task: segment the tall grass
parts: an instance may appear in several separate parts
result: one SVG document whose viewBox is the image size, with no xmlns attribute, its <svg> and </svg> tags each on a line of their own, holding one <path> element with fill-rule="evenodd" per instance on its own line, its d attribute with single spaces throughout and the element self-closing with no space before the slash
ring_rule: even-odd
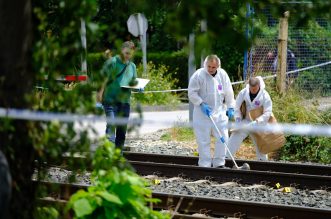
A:
<svg viewBox="0 0 331 219">
<path fill-rule="evenodd" d="M 305 97 L 300 90 L 293 88 L 289 88 L 284 95 L 280 95 L 276 90 L 274 81 L 267 81 L 267 89 L 273 101 L 273 112 L 279 122 L 285 123 L 308 124 L 312 124 L 331 125 L 331 110 L 324 112 L 317 110 L 317 104 L 307 104 Z M 331 138 L 325 137 L 304 136 L 289 135 L 285 136 L 287 141 L 284 147 L 281 148 L 278 153 L 278 157 L 280 160 L 295 161 L 305 161 L 325 163 L 331 163 Z M 318 102 L 317 97 L 319 96 L 315 96 L 317 102 Z"/>
</svg>

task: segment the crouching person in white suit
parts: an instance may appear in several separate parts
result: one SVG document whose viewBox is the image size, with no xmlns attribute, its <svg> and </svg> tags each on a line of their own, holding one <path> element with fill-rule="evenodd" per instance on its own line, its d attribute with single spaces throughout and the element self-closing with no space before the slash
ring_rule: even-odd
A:
<svg viewBox="0 0 331 219">
<path fill-rule="evenodd" d="M 211 116 L 220 130 L 225 142 L 228 142 L 228 130 L 224 127 L 228 121 L 228 117 L 230 118 L 234 116 L 234 104 L 235 104 L 232 86 L 229 78 L 226 72 L 220 67 L 221 63 L 219 58 L 215 55 L 209 55 L 204 62 L 204 67 L 197 70 L 192 76 L 189 83 L 188 92 L 189 100 L 194 104 L 193 119 L 193 126 L 198 146 L 199 158 L 198 165 L 202 167 L 217 167 L 224 168 L 226 150 L 224 145 L 220 140 L 220 138 L 214 128 L 209 116 Z M 217 139 L 215 146 L 214 156 L 212 160 L 210 148 L 211 138 L 211 132 Z"/>
<path fill-rule="evenodd" d="M 253 77 L 249 79 L 249 83 L 238 95 L 236 100 L 235 113 L 235 121 L 238 122 L 249 123 L 249 125 L 260 124 L 266 124 L 268 121 L 272 113 L 272 102 L 270 97 L 268 93 L 265 89 L 265 84 L 262 77 Z M 259 150 L 254 140 L 250 134 L 246 131 L 237 130 L 233 132 L 229 140 L 229 148 L 233 156 L 239 148 L 244 139 L 245 139 L 249 134 L 254 144 L 256 149 L 256 155 L 258 160 L 264 160 L 262 161 L 268 160 L 267 154 L 262 154 Z M 263 107 L 263 114 L 254 121 L 250 121 L 249 116 L 249 112 L 259 107 Z M 246 110 L 245 117 L 244 119 L 241 110 L 241 106 L 245 100 L 246 106 Z M 229 157 L 229 154 L 226 155 Z"/>
</svg>

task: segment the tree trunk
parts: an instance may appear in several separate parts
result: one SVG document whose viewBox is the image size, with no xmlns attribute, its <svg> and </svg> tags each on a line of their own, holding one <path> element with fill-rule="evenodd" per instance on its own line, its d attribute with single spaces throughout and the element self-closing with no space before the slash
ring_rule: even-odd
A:
<svg viewBox="0 0 331 219">
<path fill-rule="evenodd" d="M 31 70 L 31 64 L 32 60 L 31 53 L 31 38 L 32 33 L 31 26 L 31 0 L 2 0 L 0 3 L 0 89 L 0 107 L 11 108 L 29 108 L 30 104 L 27 96 L 32 92 L 34 80 L 34 75 Z M 31 176 L 34 169 L 34 151 L 32 143 L 29 137 L 29 126 L 32 124 L 27 121 L 14 120 L 9 122 L 11 127 L 7 126 L 4 119 L 0 119 L 0 148 L 5 154 L 8 160 L 13 181 L 12 186 L 12 197 L 10 205 L 10 218 L 33 218 L 34 197 L 35 193 L 31 180 Z"/>
</svg>

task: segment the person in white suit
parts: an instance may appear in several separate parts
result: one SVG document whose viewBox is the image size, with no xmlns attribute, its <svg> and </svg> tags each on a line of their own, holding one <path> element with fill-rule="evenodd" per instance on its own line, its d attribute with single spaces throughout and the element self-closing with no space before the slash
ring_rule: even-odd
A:
<svg viewBox="0 0 331 219">
<path fill-rule="evenodd" d="M 224 168 L 226 150 L 224 145 L 221 141 L 209 117 L 211 115 L 221 132 L 222 136 L 227 143 L 228 139 L 228 130 L 224 127 L 228 121 L 228 117 L 231 119 L 234 115 L 234 105 L 235 105 L 233 89 L 229 78 L 225 70 L 221 68 L 221 60 L 215 55 L 208 55 L 204 62 L 204 67 L 197 70 L 192 76 L 189 81 L 188 94 L 189 100 L 194 104 L 193 119 L 193 126 L 198 146 L 199 160 L 198 165 L 202 167 L 217 167 Z M 217 139 L 215 146 L 214 157 L 212 158 L 210 149 L 211 137 L 211 132 Z"/>
<path fill-rule="evenodd" d="M 236 99 L 235 113 L 234 117 L 236 122 L 250 123 L 248 125 L 261 124 L 266 124 L 268 121 L 272 113 L 272 101 L 269 94 L 265 89 L 265 84 L 261 76 L 256 77 L 249 78 L 249 82 L 245 88 L 241 90 Z M 248 136 L 250 136 L 255 146 L 256 150 L 256 155 L 258 160 L 264 160 L 262 161 L 268 160 L 267 154 L 262 154 L 259 150 L 254 140 L 250 134 L 246 131 L 242 131 L 238 130 L 233 132 L 230 137 L 228 144 L 231 153 L 234 155 L 239 148 L 244 139 Z M 263 114 L 254 121 L 250 121 L 248 114 L 252 110 L 253 110 L 259 107 L 263 107 Z M 246 116 L 244 119 L 240 108 L 245 100 L 246 106 Z M 229 154 L 226 156 L 229 157 Z"/>
</svg>

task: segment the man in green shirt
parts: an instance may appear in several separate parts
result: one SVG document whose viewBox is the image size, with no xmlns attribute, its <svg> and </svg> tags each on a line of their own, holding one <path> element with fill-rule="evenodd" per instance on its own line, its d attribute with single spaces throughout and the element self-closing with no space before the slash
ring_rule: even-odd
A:
<svg viewBox="0 0 331 219">
<path fill-rule="evenodd" d="M 107 60 L 102 68 L 101 73 L 107 79 L 104 88 L 102 96 L 102 102 L 105 113 L 108 119 L 111 118 L 128 118 L 130 113 L 130 105 L 131 89 L 121 87 L 132 85 L 135 83 L 137 77 L 136 66 L 133 62 L 130 61 L 133 55 L 135 47 L 133 42 L 127 41 L 122 44 L 121 51 L 120 55 L 118 55 Z M 109 124 L 109 120 L 107 120 L 106 133 L 107 137 L 110 141 L 114 143 L 117 148 L 123 149 L 124 144 L 126 136 L 127 125 L 113 125 Z"/>
</svg>

